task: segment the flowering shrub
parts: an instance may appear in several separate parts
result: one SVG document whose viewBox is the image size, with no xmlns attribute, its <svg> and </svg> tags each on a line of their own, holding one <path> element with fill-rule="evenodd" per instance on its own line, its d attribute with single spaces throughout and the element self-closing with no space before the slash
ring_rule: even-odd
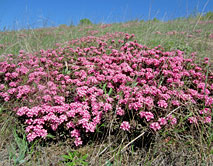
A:
<svg viewBox="0 0 213 166">
<path fill-rule="evenodd" d="M 27 140 L 32 141 L 39 137 L 45 138 L 50 131 L 57 131 L 62 129 L 68 131 L 73 138 L 76 146 L 82 144 L 82 135 L 95 132 L 97 125 L 101 124 L 105 119 L 107 114 L 113 113 L 117 116 L 116 120 L 122 130 L 133 131 L 134 127 L 131 119 L 134 115 L 137 125 L 140 124 L 150 127 L 154 132 L 166 127 L 170 128 L 178 123 L 178 120 L 188 115 L 186 122 L 190 124 L 207 124 L 211 123 L 211 114 L 213 107 L 213 74 L 209 69 L 209 59 L 206 57 L 202 63 L 196 65 L 194 53 L 191 58 L 187 58 L 182 51 L 178 50 L 167 52 L 160 46 L 151 49 L 134 41 L 129 41 L 135 36 L 119 32 L 117 33 L 107 34 L 100 37 L 88 36 L 65 43 L 63 47 L 59 43 L 57 49 L 53 50 L 44 50 L 31 54 L 20 50 L 18 57 L 12 55 L 8 55 L 5 61 L 0 62 L 0 102 L 4 102 L 9 108 L 13 110 L 20 119 L 26 126 Z"/>
</svg>

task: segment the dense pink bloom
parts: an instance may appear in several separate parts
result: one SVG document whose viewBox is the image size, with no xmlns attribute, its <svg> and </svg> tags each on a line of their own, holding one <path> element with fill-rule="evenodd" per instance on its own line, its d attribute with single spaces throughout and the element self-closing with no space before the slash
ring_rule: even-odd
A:
<svg viewBox="0 0 213 166">
<path fill-rule="evenodd" d="M 80 136 L 80 132 L 76 129 L 75 128 L 72 132 L 71 130 L 71 137 L 79 138 L 78 137 Z"/>
<path fill-rule="evenodd" d="M 161 128 L 160 124 L 158 122 L 154 122 L 150 124 L 150 128 L 151 128 L 155 131 L 162 129 Z"/>
<path fill-rule="evenodd" d="M 76 146 L 81 145 L 84 134 L 94 132 L 98 124 L 102 123 L 109 114 L 113 114 L 117 115 L 117 122 L 121 118 L 134 117 L 136 121 L 138 117 L 145 118 L 146 124 L 155 131 L 159 130 L 163 127 L 168 127 L 177 123 L 177 119 L 171 114 L 174 107 L 183 106 L 188 103 L 194 108 L 196 117 L 187 118 L 190 123 L 211 123 L 211 115 L 213 100 L 212 94 L 213 86 L 211 81 L 213 77 L 210 71 L 207 78 L 205 70 L 200 64 L 210 63 L 210 59 L 206 58 L 199 64 L 195 64 L 195 53 L 192 53 L 192 58 L 187 59 L 183 52 L 179 50 L 165 52 L 161 46 L 151 49 L 134 41 L 129 40 L 135 36 L 120 32 L 114 33 L 107 33 L 102 36 L 88 36 L 72 40 L 63 44 L 58 43 L 56 49 L 41 50 L 35 53 L 27 53 L 24 51 L 20 51 L 19 60 L 11 54 L 5 56 L 6 61 L 0 62 L 0 73 L 2 73 L 2 77 L 0 77 L 0 99 L 13 109 L 23 119 L 26 126 L 27 138 L 29 142 L 40 137 L 45 138 L 49 131 L 56 131 L 62 128 L 69 131 L 74 140 Z M 128 121 L 123 121 L 120 126 L 121 130 L 130 131 L 130 125 Z M 182 34 L 176 31 L 167 33 L 171 35 Z M 87 34 L 94 34 L 98 32 L 89 30 Z M 82 27 L 81 30 L 90 29 L 93 27 Z M 183 111 L 179 116 L 187 114 Z M 165 108 L 163 112 L 160 108 Z M 179 109 L 173 113 L 178 113 Z"/>
<path fill-rule="evenodd" d="M 77 94 L 81 97 L 86 96 L 88 87 L 86 86 L 82 86 L 84 87 L 80 87 L 75 90 L 77 90 Z"/>
<path fill-rule="evenodd" d="M 197 118 L 195 117 L 189 117 L 188 120 L 190 123 L 194 123 L 197 124 Z"/>
<path fill-rule="evenodd" d="M 31 109 L 28 109 L 28 110 L 27 109 L 24 110 L 26 111 L 26 114 L 28 117 L 38 116 L 39 113 L 42 110 L 41 107 L 36 106 L 36 107 L 32 107 Z M 27 111 L 26 110 L 27 110 Z"/>
<path fill-rule="evenodd" d="M 17 83 L 15 82 L 11 82 L 10 81 L 9 86 L 14 87 L 18 86 L 17 85 Z"/>
<path fill-rule="evenodd" d="M 17 87 L 18 91 L 17 98 L 21 98 L 23 96 L 21 95 L 26 95 L 31 92 L 31 87 L 28 85 L 23 85 L 25 86 L 21 86 Z"/>
<path fill-rule="evenodd" d="M 151 121 L 149 120 L 154 119 L 154 115 L 150 112 L 144 112 L 142 111 L 139 113 L 141 118 L 145 117 L 147 121 Z"/>
<path fill-rule="evenodd" d="M 80 137 L 76 137 L 74 142 L 76 146 L 78 146 L 82 144 L 81 138 Z"/>
<path fill-rule="evenodd" d="M 29 71 L 30 70 L 26 67 L 22 65 L 21 67 L 16 69 L 16 71 L 21 73 L 22 74 L 27 74 Z"/>
<path fill-rule="evenodd" d="M 160 125 L 166 125 L 167 124 L 167 120 L 164 118 L 159 118 L 158 123 L 159 121 Z"/>
<path fill-rule="evenodd" d="M 116 110 L 116 114 L 122 116 L 125 114 L 124 110 L 120 107 L 119 106 Z"/>
<path fill-rule="evenodd" d="M 52 100 L 51 96 L 50 95 L 46 95 L 41 98 L 46 102 L 48 102 Z"/>
<path fill-rule="evenodd" d="M 13 78 L 17 78 L 19 74 L 17 72 L 13 72 L 12 74 L 11 72 L 11 77 Z"/>
<path fill-rule="evenodd" d="M 0 84 L 0 90 L 2 90 L 6 87 L 5 86 L 4 84 Z"/>
<path fill-rule="evenodd" d="M 181 105 L 180 104 L 178 100 L 172 100 L 172 105 L 177 106 Z"/>
<path fill-rule="evenodd" d="M 208 123 L 211 124 L 211 116 L 207 117 L 205 117 L 204 122 L 204 123 Z"/>
<path fill-rule="evenodd" d="M 30 125 L 32 126 L 28 126 L 26 129 L 27 134 L 28 132 L 27 136 L 27 140 L 30 142 L 32 141 L 37 137 L 41 137 L 45 138 L 47 135 L 47 130 L 43 129 L 43 126 L 42 125 L 38 125 L 34 126 Z"/>
<path fill-rule="evenodd" d="M 37 133 L 36 135 L 33 131 L 31 134 L 30 132 L 27 136 L 27 140 L 30 142 L 31 142 L 37 137 Z"/>
<path fill-rule="evenodd" d="M 39 84 L 38 87 L 39 91 L 43 91 L 46 87 L 46 86 Z"/>
<path fill-rule="evenodd" d="M 120 128 L 125 131 L 125 130 L 128 131 L 129 131 L 130 127 L 129 122 L 125 121 L 124 120 L 121 124 Z"/>
<path fill-rule="evenodd" d="M 157 103 L 159 107 L 166 108 L 167 108 L 168 105 L 165 100 L 159 100 Z"/>
<path fill-rule="evenodd" d="M 199 111 L 199 112 L 201 115 L 204 114 L 211 114 L 211 109 L 209 108 L 204 108 L 204 109 Z"/>
<path fill-rule="evenodd" d="M 52 98 L 56 101 L 54 102 L 58 104 L 63 104 L 65 102 L 65 98 L 62 96 L 55 96 Z"/>
<path fill-rule="evenodd" d="M 29 108 L 25 107 L 20 107 L 22 108 L 19 108 L 16 114 L 20 116 L 22 116 L 29 112 Z"/>
<path fill-rule="evenodd" d="M 16 88 L 12 88 L 7 91 L 9 94 L 13 94 L 18 90 Z"/>
<path fill-rule="evenodd" d="M 72 123 L 71 121 L 67 123 L 66 126 L 69 130 L 69 128 L 74 128 L 74 126 L 73 121 Z"/>
<path fill-rule="evenodd" d="M 105 103 L 103 109 L 104 107 L 104 111 L 106 111 L 107 113 L 107 111 L 112 109 L 112 105 L 108 103 Z"/>
</svg>

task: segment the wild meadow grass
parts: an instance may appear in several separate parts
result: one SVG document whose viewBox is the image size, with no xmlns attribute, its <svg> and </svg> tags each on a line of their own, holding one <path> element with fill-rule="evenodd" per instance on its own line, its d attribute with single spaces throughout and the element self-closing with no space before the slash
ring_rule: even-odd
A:
<svg viewBox="0 0 213 166">
<path fill-rule="evenodd" d="M 212 145 L 213 135 L 211 122 L 213 106 L 213 72 L 212 68 L 213 60 L 212 54 L 213 48 L 213 21 L 208 18 L 204 19 L 198 18 L 186 18 L 165 22 L 155 21 L 132 21 L 124 23 L 70 26 L 63 26 L 30 30 L 10 31 L 0 32 L 0 127 L 0 165 L 103 165 L 107 166 L 116 165 L 211 165 L 213 152 Z"/>
</svg>

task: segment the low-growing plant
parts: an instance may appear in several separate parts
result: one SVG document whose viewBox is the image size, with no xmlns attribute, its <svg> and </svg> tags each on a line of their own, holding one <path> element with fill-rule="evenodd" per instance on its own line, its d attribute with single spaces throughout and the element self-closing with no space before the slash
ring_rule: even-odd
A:
<svg viewBox="0 0 213 166">
<path fill-rule="evenodd" d="M 19 120 L 20 124 L 25 126 L 26 137 L 29 142 L 33 142 L 39 139 L 43 139 L 47 141 L 51 139 L 71 138 L 71 145 L 79 146 L 89 141 L 90 136 L 103 131 L 107 131 L 111 137 L 118 139 L 122 137 L 121 131 L 127 134 L 129 139 L 133 139 L 141 132 L 143 128 L 148 128 L 147 133 L 149 142 L 146 146 L 148 150 L 151 145 L 151 136 L 155 136 L 161 134 L 165 139 L 169 138 L 168 143 L 175 147 L 178 141 L 174 138 L 177 134 L 184 135 L 190 135 L 192 139 L 199 139 L 199 135 L 205 142 L 210 142 L 210 134 L 208 129 L 211 124 L 213 104 L 213 74 L 210 68 L 211 64 L 208 57 L 198 61 L 194 53 L 190 56 L 181 50 L 175 49 L 170 51 L 166 50 L 160 45 L 152 49 L 135 41 L 134 36 L 123 32 L 116 32 L 114 33 L 107 33 L 102 36 L 88 36 L 73 40 L 59 45 L 54 49 L 43 50 L 33 53 L 28 53 L 23 50 L 20 50 L 18 57 L 11 54 L 7 55 L 5 59 L 0 62 L 0 100 L 9 111 L 13 112 L 14 116 Z M 69 164 L 81 164 L 86 163 L 87 156 L 81 156 L 76 152 L 68 154 L 67 159 Z M 168 41 L 168 49 L 174 48 L 176 43 Z M 180 48 L 190 52 L 191 47 L 183 47 L 180 44 Z M 208 143 L 206 149 L 209 149 L 211 145 Z M 182 140 L 188 140 L 183 136 Z M 11 158 L 15 157 L 11 152 Z M 78 158 L 84 157 L 82 161 Z M 122 162 L 120 157 L 118 163 Z M 22 156 L 26 153 L 22 152 Z"/>
<path fill-rule="evenodd" d="M 1 91 L 0 95 L 5 102 L 14 109 L 21 121 L 27 125 L 26 129 L 28 141 L 32 141 L 38 137 L 46 138 L 48 130 L 57 131 L 58 126 L 62 126 L 65 130 L 69 130 L 72 138 L 74 136 L 76 147 L 82 143 L 80 134 L 94 132 L 97 125 L 102 123 L 104 115 L 111 111 L 116 111 L 120 128 L 128 131 L 132 129 L 130 122 L 132 117 L 135 117 L 139 124 L 148 125 L 155 131 L 159 130 L 166 126 L 170 128 L 178 123 L 175 114 L 180 115 L 182 109 L 189 114 L 192 110 L 188 106 L 194 107 L 196 111 L 187 119 L 191 123 L 210 123 L 211 119 L 210 115 L 212 107 L 213 100 L 211 96 L 212 92 L 212 77 L 211 72 L 207 73 L 205 66 L 210 63 L 207 57 L 203 63 L 199 65 L 193 63 L 194 59 L 183 57 L 183 52 L 179 50 L 168 52 L 163 52 L 161 46 L 152 49 L 135 42 L 126 42 L 133 37 L 128 34 L 117 33 L 113 34 L 109 34 L 103 37 L 89 37 L 69 42 L 73 45 L 84 42 L 93 43 L 91 47 L 85 48 L 78 47 L 75 49 L 69 46 L 47 51 L 41 50 L 39 54 L 28 54 L 23 51 L 20 51 L 18 62 L 14 63 L 13 55 L 9 55 L 7 60 L 0 63 L 2 75 L 1 80 Z M 124 35 L 124 40 L 118 40 L 118 42 L 111 45 L 107 44 L 112 36 L 118 37 Z M 72 99 L 73 102 L 66 103 L 67 99 Z M 18 102 L 14 104 L 14 98 L 23 103 Z M 106 50 L 110 50 L 109 54 L 105 54 Z M 130 86 L 134 82 L 134 87 Z"/>
<path fill-rule="evenodd" d="M 64 165 L 70 166 L 74 166 L 78 165 L 80 166 L 84 166 L 88 165 L 88 162 L 84 161 L 86 160 L 88 156 L 87 154 L 83 155 L 80 153 L 76 151 L 72 152 L 70 152 L 66 155 L 61 156 L 64 158 L 63 164 L 64 163 L 66 164 Z"/>
<path fill-rule="evenodd" d="M 17 133 L 16 130 L 16 128 L 14 128 L 13 133 L 14 138 L 15 142 L 10 144 L 9 148 L 8 146 L 9 160 L 11 161 L 12 159 L 12 163 L 15 165 L 20 165 L 26 162 L 27 160 L 26 161 L 26 156 L 29 151 L 28 147 L 28 143 L 26 139 L 26 137 L 27 136 L 23 135 L 23 138 L 20 138 Z"/>
</svg>

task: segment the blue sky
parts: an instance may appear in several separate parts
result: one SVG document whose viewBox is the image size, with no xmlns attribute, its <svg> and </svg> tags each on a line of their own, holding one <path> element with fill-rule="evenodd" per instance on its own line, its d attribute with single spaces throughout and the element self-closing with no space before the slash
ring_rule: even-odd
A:
<svg viewBox="0 0 213 166">
<path fill-rule="evenodd" d="M 4 28 L 12 30 L 12 29 L 33 28 L 51 26 L 57 26 L 61 24 L 65 24 L 69 25 L 71 24 L 77 25 L 80 19 L 86 18 L 90 19 L 94 23 L 104 23 L 123 22 L 136 19 L 142 20 L 152 19 L 155 17 L 161 20 L 167 20 L 179 17 L 189 16 L 189 14 L 197 12 L 204 12 L 213 11 L 213 0 L 0 0 L 0 31 Z"/>
</svg>

